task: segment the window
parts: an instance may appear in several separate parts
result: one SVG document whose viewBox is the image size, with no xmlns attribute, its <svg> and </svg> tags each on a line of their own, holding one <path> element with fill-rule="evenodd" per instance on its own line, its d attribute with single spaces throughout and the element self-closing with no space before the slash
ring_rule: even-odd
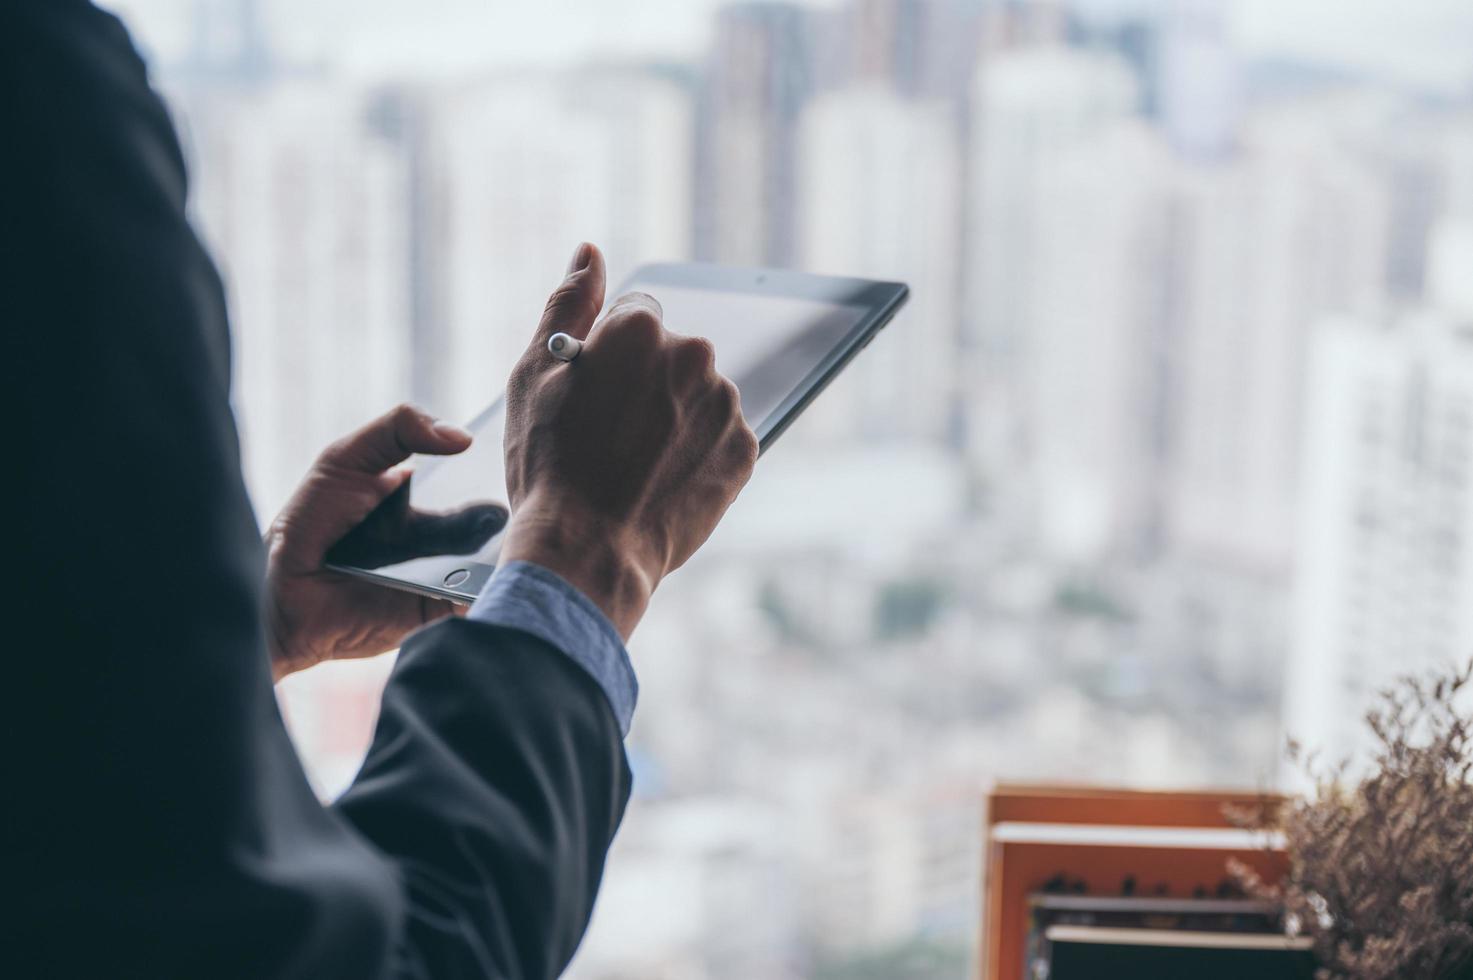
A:
<svg viewBox="0 0 1473 980">
<path fill-rule="evenodd" d="M 1372 527 L 1378 555 L 1425 547 L 1386 502 L 1415 498 L 1436 472 L 1367 471 L 1413 394 L 1428 412 L 1463 413 L 1473 394 L 1473 350 L 1455 327 L 1473 316 L 1473 8 L 1459 0 L 1354 7 L 1318 0 L 1137 0 L 1061 3 L 967 0 L 419 2 L 118 0 L 177 115 L 192 164 L 195 217 L 228 280 L 236 348 L 235 397 L 257 512 L 272 514 L 319 447 L 399 399 L 467 419 L 493 396 L 577 241 L 601 243 L 616 280 L 644 261 L 688 258 L 905 279 L 913 303 L 778 445 L 705 552 L 664 586 L 632 645 L 643 694 L 630 744 L 637 789 L 575 977 L 962 976 L 976 936 L 981 794 L 993 778 L 1256 788 L 1276 771 L 1284 731 L 1336 753 L 1380 678 L 1374 649 L 1353 659 L 1347 635 L 1366 641 L 1402 630 L 1397 567 L 1352 563 Z M 389 662 L 325 666 L 282 686 L 285 713 L 316 786 L 330 796 L 356 771 Z M 1443 493 L 1466 495 L 1467 439 L 1447 439 Z M 1441 607 L 1427 614 L 1455 633 L 1471 618 Z M 1447 384 L 1411 390 L 1427 363 Z M 1445 556 L 1436 576 L 1473 575 Z"/>
</svg>

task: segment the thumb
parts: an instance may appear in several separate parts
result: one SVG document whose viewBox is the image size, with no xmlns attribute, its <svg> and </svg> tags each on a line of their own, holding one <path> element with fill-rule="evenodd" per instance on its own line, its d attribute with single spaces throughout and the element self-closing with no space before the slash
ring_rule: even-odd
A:
<svg viewBox="0 0 1473 980">
<path fill-rule="evenodd" d="M 579 339 L 586 339 L 604 302 L 606 279 L 604 258 L 596 246 L 586 242 L 578 246 L 564 279 L 550 296 L 532 341 L 533 348 L 544 347 L 551 336 L 558 332 L 565 332 Z"/>
</svg>

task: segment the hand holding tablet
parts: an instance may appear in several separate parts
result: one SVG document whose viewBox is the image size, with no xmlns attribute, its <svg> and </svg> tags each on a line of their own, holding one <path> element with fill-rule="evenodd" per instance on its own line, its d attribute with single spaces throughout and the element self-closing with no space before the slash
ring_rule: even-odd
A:
<svg viewBox="0 0 1473 980">
<path fill-rule="evenodd" d="M 740 412 L 764 451 L 902 306 L 909 292 L 903 284 L 818 276 L 780 270 L 753 270 L 694 264 L 669 264 L 642 267 L 623 286 L 621 298 L 638 292 L 633 323 L 618 301 L 596 325 L 571 329 L 546 317 L 509 383 L 511 409 L 499 398 L 470 424 L 475 441 L 462 456 L 425 460 L 414 475 L 410 495 L 412 507 L 430 511 L 455 510 L 469 502 L 502 499 L 512 504 L 513 522 L 507 534 L 483 543 L 472 553 L 402 560 L 405 553 L 427 554 L 401 545 L 389 549 L 373 514 L 328 556 L 334 568 L 399 588 L 461 602 L 472 602 L 492 572 L 504 545 L 517 546 L 523 482 L 518 439 L 534 438 L 582 448 L 579 453 L 614 451 L 598 466 L 646 466 L 653 474 L 659 461 L 626 459 L 629 452 L 645 452 L 677 434 L 657 432 L 664 409 L 644 404 L 637 395 L 652 387 L 666 392 L 671 384 L 655 373 L 639 384 L 625 374 L 615 374 L 622 396 L 575 402 L 570 396 L 580 382 L 604 375 L 597 363 L 606 356 L 619 358 L 622 371 L 653 370 L 652 364 L 678 364 L 680 378 L 702 379 L 702 391 L 718 391 L 710 361 L 739 391 Z M 720 502 L 714 516 L 681 513 L 669 526 L 696 539 L 688 548 L 678 547 L 662 572 L 678 566 L 709 533 L 731 497 L 680 483 L 701 478 L 694 470 L 663 483 L 666 505 L 705 496 Z M 550 399 L 531 420 L 519 415 L 519 394 L 556 378 L 565 397 Z M 573 430 L 590 428 L 600 436 L 581 442 Z M 717 437 L 707 433 L 693 437 L 697 444 Z M 602 260 L 595 257 L 599 281 L 602 287 Z M 553 297 L 569 293 L 565 284 Z"/>
<path fill-rule="evenodd" d="M 642 293 L 626 293 L 593 325 L 602 297 L 601 268 L 559 290 L 508 382 L 504 445 L 507 491 L 513 514 L 501 550 L 501 561 L 526 561 L 557 573 L 598 606 L 627 640 L 662 577 L 680 566 L 704 542 L 750 476 L 757 457 L 757 440 L 740 413 L 740 397 L 733 383 L 716 372 L 710 343 L 666 331 L 658 302 Z M 575 368 L 549 355 L 549 342 L 560 328 L 583 346 Z"/>
</svg>

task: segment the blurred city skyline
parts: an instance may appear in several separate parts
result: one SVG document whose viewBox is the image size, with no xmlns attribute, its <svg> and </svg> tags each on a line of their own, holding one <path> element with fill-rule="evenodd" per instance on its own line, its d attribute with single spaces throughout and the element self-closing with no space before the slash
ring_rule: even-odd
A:
<svg viewBox="0 0 1473 980">
<path fill-rule="evenodd" d="M 383 0 L 314 0 L 304 3 L 258 0 L 262 23 L 281 55 L 303 63 L 327 64 L 361 73 L 452 72 L 508 66 L 548 65 L 583 59 L 688 58 L 709 44 L 714 13 L 725 0 L 645 0 L 639 3 L 590 4 L 576 0 L 516 4 L 484 0 L 427 0 L 413 4 Z M 1467 51 L 1473 48 L 1473 9 L 1459 0 L 1421 0 L 1405 4 L 1335 0 L 1222 0 L 1236 48 L 1249 57 L 1284 57 L 1321 63 L 1328 67 L 1387 75 L 1389 81 L 1415 84 L 1446 94 L 1466 93 L 1473 82 Z M 124 15 L 143 32 L 152 53 L 168 62 L 185 56 L 191 44 L 190 22 L 197 0 L 106 0 L 103 5 Z M 1152 17 L 1175 0 L 1072 0 L 1064 5 L 1088 18 Z M 839 8 L 843 0 L 804 0 L 803 7 Z"/>
<path fill-rule="evenodd" d="M 465 419 L 492 398 L 577 241 L 602 244 L 616 279 L 644 261 L 686 258 L 908 280 L 913 302 L 775 447 L 708 546 L 663 588 L 631 644 L 643 691 L 631 738 L 636 798 L 610 860 L 608 884 L 573 977 L 960 976 L 976 933 L 981 790 L 990 779 L 1060 779 L 1147 785 L 1279 786 L 1285 733 L 1335 753 L 1358 746 L 1360 707 L 1387 675 L 1473 650 L 1473 56 L 1462 6 L 1300 3 L 1012 4 L 979 0 L 493 5 L 291 7 L 240 0 L 133 0 L 139 28 L 182 127 L 197 223 L 226 275 L 235 341 L 235 402 L 257 517 L 267 519 L 322 444 L 406 396 Z M 318 668 L 281 686 L 282 705 L 314 785 L 331 796 L 358 768 L 388 659 Z"/>
</svg>

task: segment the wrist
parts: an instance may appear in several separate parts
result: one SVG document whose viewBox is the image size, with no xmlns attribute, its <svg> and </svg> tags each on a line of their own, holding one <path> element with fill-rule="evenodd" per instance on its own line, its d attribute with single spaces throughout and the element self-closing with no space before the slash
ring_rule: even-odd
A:
<svg viewBox="0 0 1473 980">
<path fill-rule="evenodd" d="M 283 621 L 284 617 L 273 593 L 275 584 L 268 578 L 267 586 L 268 592 L 265 614 L 262 618 L 272 675 L 273 683 L 281 681 L 284 677 L 315 665 L 316 661 L 301 651 L 294 650 L 288 640 L 290 630 Z"/>
<path fill-rule="evenodd" d="M 643 560 L 635 538 L 625 528 L 580 515 L 571 509 L 524 504 L 510 522 L 499 558 L 501 564 L 524 560 L 554 572 L 585 595 L 606 615 L 626 642 L 645 611 L 658 579 L 649 561 Z"/>
</svg>

